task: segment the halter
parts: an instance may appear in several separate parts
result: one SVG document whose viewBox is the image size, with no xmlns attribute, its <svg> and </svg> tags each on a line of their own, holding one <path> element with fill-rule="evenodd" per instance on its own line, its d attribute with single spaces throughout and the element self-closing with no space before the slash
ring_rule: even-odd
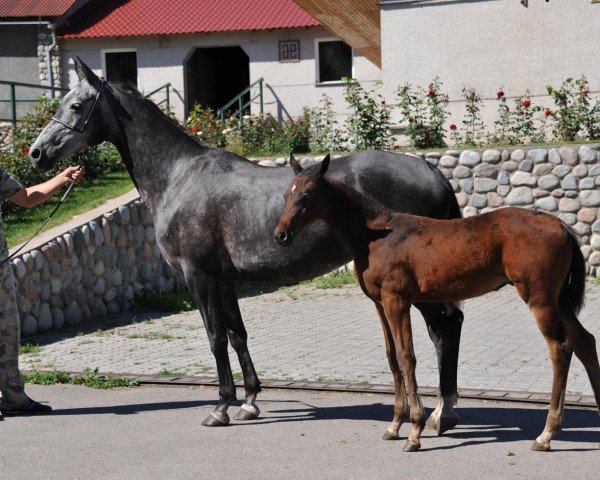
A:
<svg viewBox="0 0 600 480">
<path fill-rule="evenodd" d="M 84 131 L 98 102 L 101 93 L 106 83 L 106 82 L 102 77 L 101 81 L 101 85 L 95 97 L 94 102 L 82 126 L 80 127 L 65 122 L 55 117 L 51 117 L 51 120 L 55 121 L 70 129 L 79 133 L 83 134 Z"/>
</svg>

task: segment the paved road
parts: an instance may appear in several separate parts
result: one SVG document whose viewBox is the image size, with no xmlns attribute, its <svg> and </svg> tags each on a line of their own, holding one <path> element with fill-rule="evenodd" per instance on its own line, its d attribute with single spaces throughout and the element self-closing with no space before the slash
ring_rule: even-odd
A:
<svg viewBox="0 0 600 480">
<path fill-rule="evenodd" d="M 249 335 L 250 350 L 260 377 L 267 378 L 324 381 L 391 383 L 380 326 L 372 305 L 355 286 L 326 290 L 304 285 L 253 295 L 242 296 L 240 304 Z M 28 339 L 43 345 L 40 354 L 22 356 L 22 368 L 53 368 L 79 372 L 87 367 L 109 372 L 157 374 L 163 369 L 192 375 L 214 375 L 214 362 L 199 313 L 195 311 L 181 314 L 153 314 L 119 315 L 70 331 Z M 459 386 L 464 388 L 550 392 L 551 369 L 545 343 L 529 312 L 511 286 L 501 290 L 466 302 L 459 370 Z M 422 319 L 415 310 L 413 325 L 418 363 L 417 378 L 421 386 L 438 386 L 436 359 Z M 600 340 L 600 286 L 590 280 L 588 284 L 587 304 L 580 316 L 582 323 Z M 589 382 L 579 361 L 574 357 L 568 384 L 569 393 L 591 395 Z M 240 372 L 236 356 L 231 352 L 233 371 Z"/>
<path fill-rule="evenodd" d="M 251 423 L 235 423 L 226 428 L 205 428 L 199 423 L 214 405 L 216 391 L 211 388 L 195 389 L 183 387 L 145 387 L 104 391 L 72 386 L 33 386 L 28 387 L 34 396 L 56 406 L 51 416 L 7 418 L 0 423 L 0 430 L 4 439 L 0 452 L 1 478 L 16 480 L 88 480 L 221 479 L 225 478 L 264 479 L 435 479 L 504 479 L 525 478 L 529 480 L 566 478 L 589 480 L 598 478 L 600 427 L 597 412 L 589 410 L 568 410 L 563 431 L 552 444 L 554 450 L 551 454 L 529 451 L 532 441 L 543 426 L 546 410 L 537 406 L 462 400 L 461 426 L 438 439 L 427 432 L 422 439 L 422 450 L 411 454 L 400 451 L 404 442 L 387 442 L 379 440 L 391 416 L 392 396 L 325 393 L 271 390 L 264 392 L 261 402 L 263 418 Z M 425 398 L 425 406 L 431 409 L 434 398 Z M 400 435 L 406 435 L 410 427 L 403 425 Z"/>
</svg>

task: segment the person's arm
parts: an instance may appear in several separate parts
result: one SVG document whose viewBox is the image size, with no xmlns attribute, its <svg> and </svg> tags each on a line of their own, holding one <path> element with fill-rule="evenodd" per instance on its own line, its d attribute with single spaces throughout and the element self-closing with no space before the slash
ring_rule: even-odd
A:
<svg viewBox="0 0 600 480">
<path fill-rule="evenodd" d="M 44 202 L 58 191 L 62 187 L 67 185 L 73 181 L 78 181 L 82 179 L 84 174 L 84 168 L 81 166 L 73 166 L 67 168 L 63 171 L 51 179 L 43 183 L 29 187 L 21 188 L 17 193 L 7 198 L 11 201 L 22 207 L 31 208 Z"/>
</svg>

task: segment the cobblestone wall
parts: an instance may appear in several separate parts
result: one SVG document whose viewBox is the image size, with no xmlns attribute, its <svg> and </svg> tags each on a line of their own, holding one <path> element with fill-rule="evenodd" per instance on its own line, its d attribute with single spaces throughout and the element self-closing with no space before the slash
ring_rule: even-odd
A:
<svg viewBox="0 0 600 480">
<path fill-rule="evenodd" d="M 11 150 L 11 144 L 13 132 L 13 127 L 12 123 L 8 122 L 0 122 L 0 151 L 4 151 L 7 152 Z"/>
<path fill-rule="evenodd" d="M 59 329 L 77 324 L 86 319 L 96 318 L 130 309 L 135 295 L 146 289 L 156 292 L 164 292 L 183 287 L 183 277 L 163 261 L 155 239 L 152 219 L 147 209 L 140 200 L 136 200 L 66 233 L 45 244 L 41 248 L 32 250 L 11 260 L 18 292 L 17 297 L 23 337 L 53 329 Z"/>
</svg>

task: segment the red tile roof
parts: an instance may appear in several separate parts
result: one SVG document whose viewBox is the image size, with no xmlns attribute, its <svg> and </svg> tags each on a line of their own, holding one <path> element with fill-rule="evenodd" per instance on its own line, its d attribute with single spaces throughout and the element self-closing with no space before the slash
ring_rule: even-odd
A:
<svg viewBox="0 0 600 480">
<path fill-rule="evenodd" d="M 54 17 L 63 15 L 71 6 L 76 0 L 2 0 L 0 3 L 0 18 L 5 18 Z"/>
<path fill-rule="evenodd" d="M 290 0 L 108 0 L 77 25 L 72 26 L 63 34 L 63 38 L 78 38 L 178 34 L 206 32 L 257 30 L 316 26 L 320 25 L 318 21 Z"/>
</svg>

